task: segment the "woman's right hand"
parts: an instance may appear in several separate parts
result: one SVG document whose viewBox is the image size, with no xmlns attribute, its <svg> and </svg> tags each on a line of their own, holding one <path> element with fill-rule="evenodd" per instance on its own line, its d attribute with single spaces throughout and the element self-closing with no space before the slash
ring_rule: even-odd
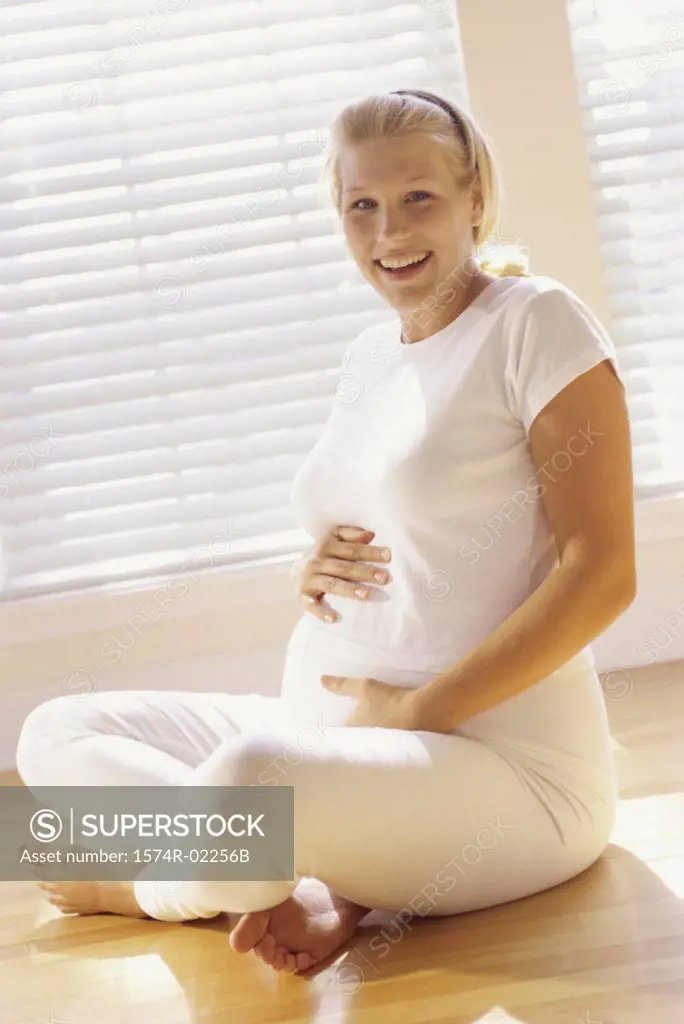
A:
<svg viewBox="0 0 684 1024">
<path fill-rule="evenodd" d="M 304 564 L 298 575 L 298 597 L 301 604 L 317 618 L 331 622 L 337 621 L 336 613 L 322 600 L 327 593 L 363 600 L 368 596 L 370 583 L 382 584 L 392 581 L 389 572 L 385 569 L 364 564 L 369 561 L 385 563 L 391 559 L 390 549 L 372 545 L 368 542 L 375 536 L 374 532 L 355 527 L 339 526 L 331 529 Z"/>
</svg>

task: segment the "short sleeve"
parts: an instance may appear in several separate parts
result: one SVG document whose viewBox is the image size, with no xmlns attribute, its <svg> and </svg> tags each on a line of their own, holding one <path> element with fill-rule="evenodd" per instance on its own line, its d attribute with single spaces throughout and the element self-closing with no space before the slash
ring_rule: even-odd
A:
<svg viewBox="0 0 684 1024">
<path fill-rule="evenodd" d="M 606 359 L 611 360 L 620 381 L 624 384 L 613 341 L 597 317 L 577 295 L 560 284 L 532 295 L 523 307 L 519 321 L 509 337 L 506 367 L 507 390 L 514 413 L 528 430 L 536 417 L 549 402 L 577 377 Z"/>
</svg>

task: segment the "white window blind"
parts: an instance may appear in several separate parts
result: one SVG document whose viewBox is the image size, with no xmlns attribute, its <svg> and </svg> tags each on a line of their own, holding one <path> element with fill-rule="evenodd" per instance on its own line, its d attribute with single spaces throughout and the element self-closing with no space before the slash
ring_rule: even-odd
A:
<svg viewBox="0 0 684 1024">
<path fill-rule="evenodd" d="M 681 0 L 568 0 L 567 6 L 608 289 L 612 308 L 612 332 L 626 376 L 633 433 L 636 498 L 684 495 L 684 7 Z"/>
<path fill-rule="evenodd" d="M 21 597 L 178 572 L 190 566 L 245 562 L 301 550 L 306 539 L 294 522 L 288 499 L 291 482 L 327 416 L 342 351 L 359 330 L 387 315 L 387 308 L 358 272 L 329 211 L 321 203 L 320 177 L 327 124 L 341 104 L 364 92 L 414 86 L 464 94 L 457 30 L 447 5 L 378 0 L 186 0 L 21 1 L 1 6 L 0 311 L 2 331 L 0 437 L 0 518 L 8 570 L 4 597 Z"/>
</svg>

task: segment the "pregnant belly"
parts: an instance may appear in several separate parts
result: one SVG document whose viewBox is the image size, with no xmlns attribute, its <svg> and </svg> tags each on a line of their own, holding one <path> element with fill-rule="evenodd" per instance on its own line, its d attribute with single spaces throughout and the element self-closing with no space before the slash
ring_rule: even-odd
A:
<svg viewBox="0 0 684 1024">
<path fill-rule="evenodd" d="M 421 686 L 434 677 L 435 673 L 386 665 L 381 651 L 375 659 L 372 648 L 350 642 L 334 636 L 334 625 L 327 627 L 316 621 L 310 614 L 305 614 L 295 627 L 287 648 L 281 691 L 281 697 L 286 704 L 290 721 L 298 727 L 319 725 L 330 726 L 342 725 L 357 704 L 356 698 L 332 693 L 319 680 L 325 674 L 356 678 L 371 677 L 394 685 L 410 688 Z"/>
<path fill-rule="evenodd" d="M 461 723 L 455 733 L 526 756 L 535 751 L 535 758 L 541 757 L 540 751 L 563 752 L 576 766 L 579 761 L 604 770 L 612 761 L 608 723 L 600 682 L 587 652 L 581 652 L 564 667 L 525 691 Z M 336 636 L 334 624 L 330 628 L 306 613 L 296 625 L 287 648 L 281 692 L 291 725 L 300 727 L 341 726 L 356 706 L 358 699 L 330 692 L 319 680 L 324 673 L 355 678 L 372 677 L 393 685 L 412 689 L 426 684 L 439 674 L 438 670 L 418 669 L 387 662 L 387 648 L 378 649 Z"/>
</svg>

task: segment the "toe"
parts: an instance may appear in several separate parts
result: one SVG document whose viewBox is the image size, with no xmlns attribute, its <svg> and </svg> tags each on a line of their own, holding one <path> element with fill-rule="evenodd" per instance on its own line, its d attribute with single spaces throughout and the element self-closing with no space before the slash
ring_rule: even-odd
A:
<svg viewBox="0 0 684 1024">
<path fill-rule="evenodd" d="M 299 971 L 304 971 L 313 966 L 316 962 L 315 958 L 308 953 L 304 952 L 301 952 L 296 955 L 296 969 Z"/>
<path fill-rule="evenodd" d="M 75 911 L 75 908 L 62 898 L 57 897 L 48 899 L 49 904 L 59 909 L 63 913 L 71 913 Z"/>
<path fill-rule="evenodd" d="M 274 937 L 270 932 L 267 932 L 263 939 L 254 947 L 254 953 L 267 964 L 271 965 L 273 960 L 276 944 Z"/>
<path fill-rule="evenodd" d="M 285 957 L 288 951 L 283 947 L 278 945 L 275 950 L 272 964 L 270 965 L 276 970 L 283 970 L 285 965 Z"/>
<path fill-rule="evenodd" d="M 242 953 L 252 950 L 263 938 L 268 927 L 271 910 L 251 912 L 242 916 L 230 934 L 229 941 L 232 948 Z"/>
<path fill-rule="evenodd" d="M 287 952 L 284 958 L 284 970 L 288 973 L 294 973 L 297 969 L 297 963 L 295 954 Z"/>
</svg>

